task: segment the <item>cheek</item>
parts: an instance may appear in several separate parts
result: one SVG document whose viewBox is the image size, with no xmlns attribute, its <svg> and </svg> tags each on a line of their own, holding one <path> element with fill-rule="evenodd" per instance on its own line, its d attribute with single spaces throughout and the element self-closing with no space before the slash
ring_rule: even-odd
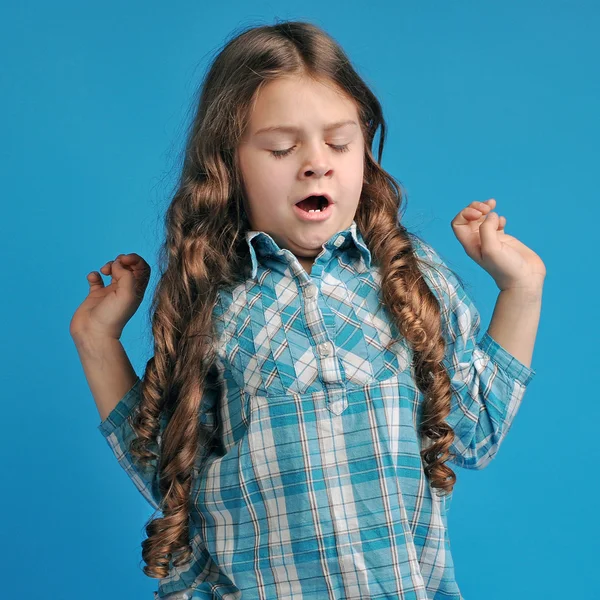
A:
<svg viewBox="0 0 600 600">
<path fill-rule="evenodd" d="M 256 189 L 260 191 L 261 185 L 270 172 L 268 157 L 262 155 L 257 152 L 252 151 L 248 149 L 239 153 L 239 165 L 240 173 L 245 183 L 248 190 Z"/>
<path fill-rule="evenodd" d="M 264 161 L 256 172 L 260 177 L 264 191 L 271 194 L 277 190 L 277 193 L 281 193 L 282 190 L 287 189 L 294 185 L 294 181 L 297 173 L 297 165 L 293 164 L 293 161 L 272 158 L 269 160 Z"/>
<path fill-rule="evenodd" d="M 364 172 L 364 160 L 362 156 L 357 155 L 347 166 L 346 173 L 348 180 L 354 182 L 352 183 L 356 185 L 358 182 L 362 184 Z"/>
<path fill-rule="evenodd" d="M 264 193 L 265 188 L 267 187 L 268 173 L 268 169 L 262 161 L 255 159 L 250 159 L 245 162 L 242 172 L 244 179 L 247 192 L 252 195 L 259 196 Z"/>
</svg>

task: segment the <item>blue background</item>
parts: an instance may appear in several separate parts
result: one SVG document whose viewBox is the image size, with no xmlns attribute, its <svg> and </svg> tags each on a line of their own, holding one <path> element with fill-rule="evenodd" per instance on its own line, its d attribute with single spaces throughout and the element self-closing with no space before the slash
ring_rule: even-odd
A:
<svg viewBox="0 0 600 600">
<path fill-rule="evenodd" d="M 309 20 L 325 28 L 343 45 L 356 67 L 381 100 L 390 130 L 382 165 L 404 184 L 408 194 L 407 226 L 425 237 L 468 282 L 486 330 L 498 292 L 493 279 L 467 256 L 450 228 L 450 220 L 471 201 L 496 197 L 498 213 L 507 217 L 506 230 L 542 256 L 547 268 L 542 313 L 532 365 L 537 372 L 501 451 L 485 470 L 473 472 L 460 469 L 448 522 L 457 578 L 466 600 L 597 598 L 598 518 L 598 278 L 594 276 L 600 212 L 598 208 L 600 8 L 595 2 L 347 2 L 241 2 L 141 1 L 86 3 L 61 1 L 5 3 L 0 14 L 0 82 L 2 209 L 0 247 L 3 265 L 1 371 L 3 395 L 2 566 L 0 596 L 58 600 L 151 598 L 158 582 L 141 573 L 141 543 L 151 508 L 122 471 L 97 429 L 100 419 L 68 331 L 71 317 L 88 292 L 86 275 L 121 253 L 138 252 L 155 268 L 164 212 L 177 174 L 184 135 L 203 70 L 226 39 L 242 27 L 289 19 Z M 144 302 L 125 330 L 122 340 L 139 374 L 151 355 L 148 290 Z"/>
</svg>

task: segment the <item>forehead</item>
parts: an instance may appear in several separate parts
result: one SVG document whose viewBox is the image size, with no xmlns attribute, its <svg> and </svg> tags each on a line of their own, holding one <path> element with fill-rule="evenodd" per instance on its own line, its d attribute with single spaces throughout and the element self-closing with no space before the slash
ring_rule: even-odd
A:
<svg viewBox="0 0 600 600">
<path fill-rule="evenodd" d="M 250 114 L 249 127 L 251 135 L 263 128 L 284 125 L 289 125 L 301 128 L 308 125 L 317 127 L 350 120 L 358 121 L 358 111 L 354 100 L 348 96 L 332 82 L 321 80 L 317 81 L 307 77 L 293 77 L 289 76 L 277 79 L 266 84 L 258 91 Z"/>
</svg>

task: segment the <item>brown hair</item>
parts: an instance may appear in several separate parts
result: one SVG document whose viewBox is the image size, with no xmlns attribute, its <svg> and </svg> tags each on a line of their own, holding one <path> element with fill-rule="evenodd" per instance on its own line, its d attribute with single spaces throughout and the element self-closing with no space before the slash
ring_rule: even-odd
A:
<svg viewBox="0 0 600 600">
<path fill-rule="evenodd" d="M 242 184 L 236 162 L 236 147 L 246 128 L 255 97 L 264 84 L 284 75 L 302 75 L 333 83 L 356 103 L 365 141 L 365 178 L 355 220 L 381 273 L 381 297 L 398 329 L 412 347 L 416 384 L 425 396 L 419 432 L 424 441 L 421 452 L 425 472 L 433 487 L 450 493 L 457 477 L 445 463 L 455 434 L 444 420 L 450 411 L 451 384 L 442 362 L 445 351 L 439 302 L 423 278 L 408 232 L 400 222 L 399 211 L 403 195 L 399 184 L 380 165 L 386 130 L 381 105 L 334 39 L 314 24 L 288 21 L 246 29 L 224 45 L 203 79 L 198 108 L 188 135 L 178 188 L 166 212 L 166 239 L 160 250 L 161 276 L 150 307 L 155 354 L 147 363 L 142 381 L 141 398 L 133 423 L 139 438 L 132 443 L 131 454 L 142 463 L 157 456 L 162 517 L 148 520 L 142 554 L 145 574 L 158 579 L 168 576 L 170 558 L 178 554 L 173 563 L 177 567 L 191 559 L 188 524 L 193 467 L 199 451 L 208 449 L 212 438 L 199 421 L 203 392 L 210 386 L 215 336 L 212 314 L 220 287 L 237 283 L 248 277 L 249 253 L 245 237 L 249 224 L 244 208 Z M 373 158 L 371 148 L 377 128 L 381 128 L 377 161 Z M 162 432 L 159 453 L 149 450 Z M 161 431 L 162 419 L 167 426 Z"/>
</svg>

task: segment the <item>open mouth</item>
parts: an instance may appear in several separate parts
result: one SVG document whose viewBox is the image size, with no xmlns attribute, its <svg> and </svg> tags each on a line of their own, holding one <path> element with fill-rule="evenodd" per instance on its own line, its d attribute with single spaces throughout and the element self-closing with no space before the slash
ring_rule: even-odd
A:
<svg viewBox="0 0 600 600">
<path fill-rule="evenodd" d="M 296 206 L 302 210 L 309 213 L 315 213 L 324 212 L 330 204 L 328 200 L 325 196 L 321 196 L 313 195 L 315 196 L 310 196 L 296 203 Z"/>
</svg>

